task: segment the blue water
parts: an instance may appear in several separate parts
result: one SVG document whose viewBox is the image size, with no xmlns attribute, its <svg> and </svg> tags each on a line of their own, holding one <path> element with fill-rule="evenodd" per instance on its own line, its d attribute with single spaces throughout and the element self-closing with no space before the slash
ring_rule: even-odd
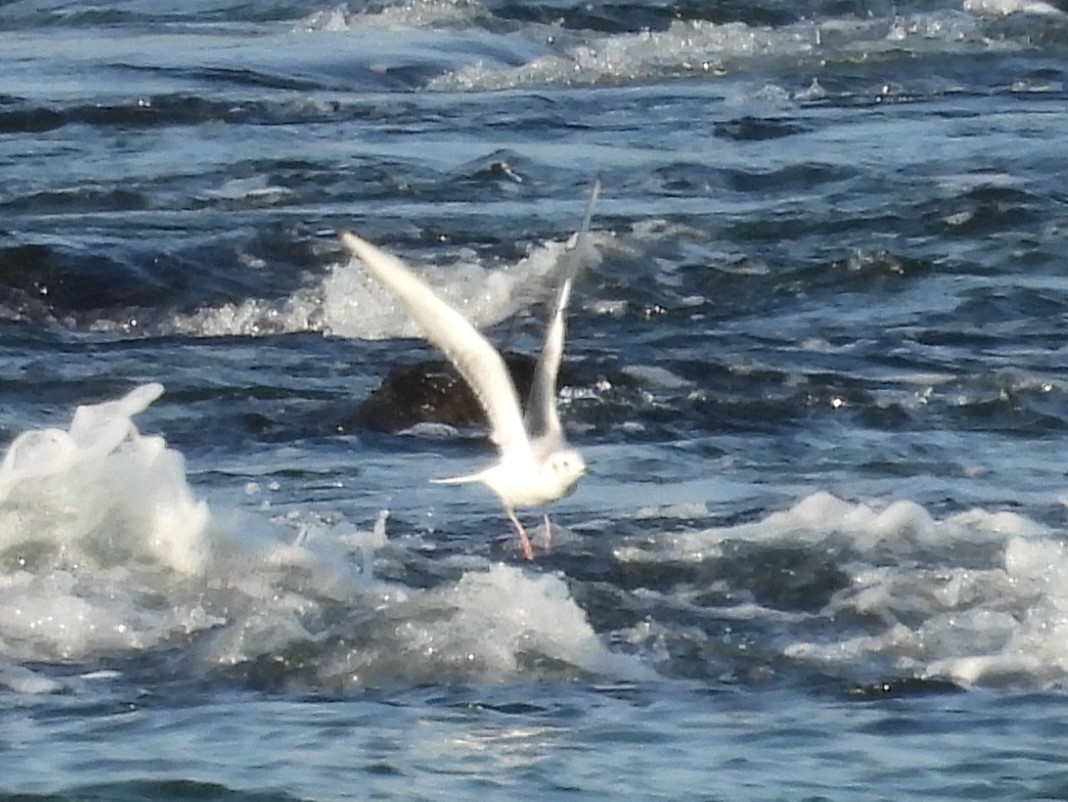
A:
<svg viewBox="0 0 1068 802">
<path fill-rule="evenodd" d="M 1068 796 L 1064 718 L 1068 680 L 1068 504 L 1062 455 L 1068 430 L 1068 282 L 1065 278 L 1068 13 L 1038 0 L 746 4 L 425 1 L 421 3 L 0 3 L 0 625 L 0 799 L 38 800 L 614 798 L 727 800 L 1060 799 Z M 553 545 L 532 564 L 522 560 L 497 501 L 481 488 L 436 486 L 428 480 L 473 472 L 493 457 L 480 427 L 432 414 L 421 397 L 372 406 L 401 368 L 437 375 L 436 358 L 399 307 L 342 249 L 335 232 L 350 228 L 406 260 L 504 349 L 534 353 L 593 178 L 604 187 L 573 298 L 559 401 L 566 432 L 592 468 L 573 495 L 552 505 Z M 545 536 L 538 511 L 520 512 L 538 544 Z"/>
</svg>

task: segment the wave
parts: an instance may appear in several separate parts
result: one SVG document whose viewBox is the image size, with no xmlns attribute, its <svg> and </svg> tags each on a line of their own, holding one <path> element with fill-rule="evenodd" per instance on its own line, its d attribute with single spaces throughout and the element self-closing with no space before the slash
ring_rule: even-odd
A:
<svg viewBox="0 0 1068 802">
<path fill-rule="evenodd" d="M 175 68 L 153 62 L 106 65 L 140 77 L 200 83 L 206 87 L 201 96 L 155 96 L 124 103 L 64 107 L 21 105 L 9 96 L 0 105 L 0 132 L 43 132 L 74 123 L 111 126 L 141 126 L 206 122 L 263 123 L 336 118 L 343 109 L 337 101 L 353 90 L 489 91 L 535 86 L 582 86 L 653 83 L 678 78 L 709 78 L 767 68 L 789 73 L 801 67 L 816 75 L 828 64 L 860 65 L 938 54 L 986 53 L 1033 48 L 1036 41 L 1063 42 L 1065 11 L 1042 0 L 971 0 L 932 9 L 926 2 L 897 7 L 877 1 L 843 16 L 839 3 L 787 9 L 780 3 L 709 5 L 696 3 L 658 4 L 648 7 L 631 4 L 534 4 L 461 0 L 408 0 L 404 2 L 344 4 L 322 8 L 288 23 L 288 34 L 274 25 L 295 9 L 256 10 L 252 4 L 183 10 L 176 8 L 142 16 L 117 12 L 115 19 L 55 9 L 7 21 L 12 27 L 99 26 L 141 27 L 163 22 L 171 35 L 202 34 L 204 24 L 239 25 L 285 38 L 285 49 L 292 54 L 257 69 L 228 54 L 210 54 L 205 65 Z M 238 96 L 264 88 L 312 96 L 326 92 L 335 95 L 320 110 L 299 112 Z M 323 37 L 365 38 L 368 44 L 343 61 L 323 56 Z M 235 96 L 220 101 L 216 86 L 228 87 Z M 884 97 L 900 102 L 910 92 Z"/>
<path fill-rule="evenodd" d="M 937 8 L 919 2 L 915 8 L 876 2 L 843 16 L 839 6 L 786 9 L 780 4 L 709 5 L 685 3 L 641 7 L 630 4 L 547 4 L 479 3 L 472 0 L 409 0 L 405 2 L 353 7 L 346 4 L 312 13 L 295 26 L 305 32 L 368 36 L 385 29 L 400 35 L 426 29 L 448 33 L 450 43 L 435 42 L 429 45 L 441 58 L 439 75 L 425 75 L 418 85 L 434 91 L 494 91 L 537 86 L 586 86 L 648 83 L 681 78 L 714 78 L 758 69 L 823 71 L 828 63 L 863 64 L 935 54 L 972 54 L 1031 48 L 1035 37 L 1060 36 L 1043 29 L 1067 16 L 1062 10 L 1041 0 L 974 1 Z M 901 88 L 890 87 L 887 96 L 867 102 L 903 101 L 910 95 Z M 1005 17 L 1025 19 L 1021 25 L 1005 27 Z"/>
<path fill-rule="evenodd" d="M 617 552 L 622 561 L 638 564 L 739 564 L 739 555 L 771 562 L 777 582 L 751 582 L 749 593 L 730 595 L 727 584 L 701 601 L 692 587 L 685 590 L 693 604 L 720 605 L 720 614 L 730 612 L 753 632 L 767 628 L 759 645 L 776 644 L 781 656 L 812 671 L 859 677 L 908 677 L 969 686 L 1064 687 L 1068 678 L 1063 612 L 1068 604 L 1068 553 L 1061 533 L 1016 512 L 970 509 L 939 519 L 915 502 L 899 501 L 880 507 L 845 501 L 825 492 L 816 492 L 789 508 L 751 523 L 679 533 L 657 539 L 652 546 L 632 547 Z M 806 581 L 824 587 L 814 605 L 799 604 Z M 669 638 L 663 630 L 648 637 Z"/>
<path fill-rule="evenodd" d="M 202 308 L 190 314 L 179 314 L 160 324 L 156 333 L 200 336 L 258 335 L 282 332 L 317 332 L 333 336 L 366 339 L 421 336 L 419 331 L 389 293 L 368 277 L 356 259 L 333 264 L 321 281 L 277 301 L 250 299 L 237 303 Z M 567 254 L 568 243 L 549 241 L 533 247 L 528 255 L 511 264 L 489 267 L 471 253 L 451 264 L 425 267 L 423 273 L 431 285 L 480 329 L 507 319 L 529 305 L 531 299 L 546 295 Z M 99 330 L 108 329 L 109 323 L 101 319 L 93 326 Z"/>
<path fill-rule="evenodd" d="M 385 513 L 368 530 L 311 510 L 274 514 L 268 502 L 254 509 L 209 507 L 187 482 L 183 457 L 157 435 L 142 434 L 132 421 L 161 396 L 162 386 L 150 383 L 116 400 L 78 407 L 68 428 L 29 430 L 13 440 L 0 466 L 0 602 L 9 613 L 0 623 L 0 684 L 22 693 L 59 692 L 88 679 L 47 666 L 111 666 L 119 670 L 158 670 L 156 655 L 166 655 L 167 670 L 276 688 L 340 692 L 381 685 L 602 677 L 642 682 L 733 675 L 746 682 L 767 671 L 863 681 L 903 678 L 967 686 L 1064 687 L 1068 682 L 1064 611 L 1068 606 L 1068 551 L 1061 531 L 1014 511 L 973 508 L 939 516 L 911 501 L 867 505 L 817 491 L 780 512 L 733 524 L 700 529 L 689 522 L 709 516 L 706 503 L 693 501 L 634 510 L 641 534 L 561 532 L 560 573 L 443 554 L 429 563 L 413 534 L 388 533 Z"/>
<path fill-rule="evenodd" d="M 673 79 L 714 78 L 762 69 L 792 73 L 800 68 L 810 74 L 807 84 L 829 64 L 864 65 L 939 54 L 969 54 L 1031 49 L 1037 40 L 1062 40 L 1064 12 L 1043 2 L 966 3 L 960 8 L 893 13 L 883 8 L 869 16 L 805 16 L 772 21 L 743 13 L 728 18 L 693 7 L 644 9 L 657 17 L 647 21 L 636 6 L 569 8 L 483 5 L 465 0 L 411 0 L 405 3 L 323 9 L 300 20 L 286 43 L 295 55 L 255 67 L 219 56 L 205 56 L 206 64 L 179 67 L 133 62 L 107 65 L 149 85 L 177 81 L 202 87 L 202 91 L 148 94 L 106 102 L 38 104 L 16 96 L 0 96 L 0 133 L 42 133 L 75 124 L 107 129 L 197 125 L 214 122 L 232 125 L 269 125 L 348 121 L 376 113 L 374 104 L 350 101 L 351 91 L 493 91 L 526 87 L 656 83 Z M 918 75 L 915 87 L 880 84 L 878 74 L 863 88 L 789 87 L 781 90 L 783 98 L 799 103 L 910 102 L 931 93 L 968 91 L 968 75 Z M 320 37 L 340 35 L 369 40 L 353 59 L 341 61 L 322 57 Z M 1015 91 L 1030 91 L 1028 78 L 1018 80 Z M 283 98 L 260 98 L 266 88 Z M 598 26 L 597 20 L 605 16 L 618 22 Z M 378 40 L 386 29 L 390 38 L 387 47 Z"/>
<path fill-rule="evenodd" d="M 1026 37 L 1015 41 L 1007 37 L 991 38 L 981 15 L 958 11 L 940 11 L 871 19 L 835 18 L 818 21 L 803 20 L 780 26 L 756 25 L 738 21 L 675 20 L 665 29 L 579 37 L 571 35 L 549 36 L 551 46 L 542 54 L 520 65 L 501 64 L 482 59 L 432 79 L 427 88 L 442 91 L 488 91 L 540 85 L 584 86 L 601 84 L 638 83 L 699 76 L 714 77 L 753 69 L 754 65 L 766 68 L 820 67 L 830 62 L 863 63 L 871 59 L 893 58 L 934 52 L 980 52 L 1029 47 Z"/>
<path fill-rule="evenodd" d="M 353 10 L 347 3 L 316 11 L 302 18 L 295 26 L 296 30 L 310 32 L 345 32 L 357 29 L 399 28 L 403 29 L 429 27 L 434 28 L 466 26 L 489 20 L 492 15 L 484 5 L 474 0 L 405 0 L 397 3 L 372 3 Z"/>
<path fill-rule="evenodd" d="M 291 515 L 278 520 L 238 510 L 212 511 L 187 483 L 183 458 L 157 435 L 142 435 L 132 421 L 164 392 L 159 383 L 137 387 L 120 399 L 78 407 L 68 429 L 50 428 L 25 432 L 13 441 L 0 465 L 0 601 L 9 613 L 0 624 L 0 682 L 20 692 L 50 692 L 70 687 L 28 667 L 34 663 L 84 664 L 130 660 L 163 651 L 195 674 L 207 671 L 222 677 L 240 674 L 248 681 L 320 690 L 402 682 L 503 681 L 525 674 L 567 676 L 576 673 L 635 678 L 654 676 L 637 661 L 612 653 L 595 634 L 562 578 L 497 564 L 459 571 L 456 579 L 427 590 L 375 579 L 372 554 L 389 548 L 383 514 L 371 531 L 310 517 L 294 526 Z"/>
</svg>

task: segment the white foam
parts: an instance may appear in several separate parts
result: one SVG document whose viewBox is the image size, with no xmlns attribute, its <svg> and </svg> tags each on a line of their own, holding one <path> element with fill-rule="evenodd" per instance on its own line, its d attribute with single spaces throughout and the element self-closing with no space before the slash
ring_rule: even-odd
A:
<svg viewBox="0 0 1068 802">
<path fill-rule="evenodd" d="M 160 384 L 140 386 L 119 400 L 78 407 L 67 430 L 53 428 L 23 433 L 11 443 L 0 466 L 0 603 L 7 612 L 0 622 L 0 642 L 9 656 L 36 658 L 74 657 L 115 649 L 136 648 L 167 636 L 176 627 L 188 627 L 203 612 L 179 604 L 161 609 L 143 609 L 138 597 L 145 589 L 135 577 L 186 577 L 201 574 L 209 555 L 207 505 L 195 499 L 185 480 L 184 459 L 156 436 L 141 436 L 131 420 L 163 393 Z"/>
<path fill-rule="evenodd" d="M 555 671 L 571 677 L 577 672 L 626 680 L 652 679 L 657 675 L 637 658 L 612 652 L 595 632 L 562 578 L 503 565 L 467 569 L 458 581 L 430 590 L 419 590 L 392 583 L 371 581 L 353 582 L 343 570 L 330 577 L 324 554 L 300 544 L 275 550 L 266 567 L 255 560 L 234 561 L 231 580 L 247 598 L 256 600 L 215 632 L 202 649 L 202 659 L 209 664 L 238 665 L 266 656 L 285 666 L 288 654 L 309 655 L 298 659 L 306 668 L 294 681 L 347 689 L 378 685 L 466 682 L 507 682 Z M 340 602 L 349 610 L 334 628 L 323 629 L 320 612 L 326 601 Z"/>
<path fill-rule="evenodd" d="M 437 295 L 459 310 L 477 327 L 482 328 L 513 315 L 522 301 L 518 292 L 528 278 L 544 276 L 552 271 L 563 249 L 563 245 L 552 243 L 513 266 L 498 270 L 488 269 L 476 262 L 473 256 L 467 256 L 447 267 L 426 267 L 420 271 Z M 353 260 L 333 270 L 324 283 L 324 317 L 330 333 L 340 336 L 380 339 L 399 336 L 420 337 L 421 333 L 404 310 L 383 286 L 369 278 L 358 261 Z"/>
<path fill-rule="evenodd" d="M 976 14 L 994 16 L 1003 16 L 1018 13 L 1034 15 L 1063 17 L 1066 13 L 1044 0 L 963 0 L 963 10 Z"/>
<path fill-rule="evenodd" d="M 199 336 L 254 336 L 273 333 L 320 332 L 334 336 L 367 339 L 420 336 L 418 330 L 389 293 L 369 277 L 356 260 L 334 264 L 323 279 L 314 286 L 301 289 L 279 302 L 257 299 L 201 309 L 187 315 L 176 315 L 172 321 L 161 326 L 162 332 Z M 459 309 L 476 327 L 483 328 L 508 318 L 529 305 L 531 298 L 545 295 L 562 263 L 567 247 L 563 242 L 550 241 L 531 248 L 530 253 L 513 264 L 486 266 L 472 254 L 463 254 L 453 263 L 440 266 L 420 266 L 416 260 L 409 260 L 434 288 L 435 292 Z"/>
<path fill-rule="evenodd" d="M 583 610 L 575 603 L 565 582 L 559 576 L 548 574 L 534 575 L 512 566 L 496 565 L 488 571 L 465 575 L 452 592 L 460 611 L 449 630 L 449 637 L 457 637 L 477 649 L 494 675 L 515 675 L 517 655 L 527 652 L 562 661 L 592 673 L 632 679 L 648 679 L 654 675 L 637 662 L 610 652 L 592 629 Z"/>
<path fill-rule="evenodd" d="M 652 555 L 634 550 L 620 554 L 629 559 L 704 559 L 720 552 L 727 541 L 806 545 L 851 556 L 841 565 L 851 581 L 811 618 L 839 622 L 816 641 L 799 638 L 783 648 L 787 657 L 856 672 L 870 665 L 872 672 L 949 679 L 961 684 L 1012 684 L 1029 687 L 1068 687 L 1068 549 L 1063 534 L 1015 512 L 972 509 L 939 519 L 915 502 L 899 501 L 881 507 L 849 502 L 822 491 L 808 496 L 790 508 L 753 523 L 663 536 L 660 550 Z M 868 622 L 851 628 L 846 622 Z"/>
<path fill-rule="evenodd" d="M 448 91 L 463 90 L 496 90 L 543 84 L 585 85 L 606 82 L 615 83 L 667 75 L 721 72 L 729 61 L 764 56 L 802 55 L 811 52 L 818 43 L 818 30 L 812 25 L 778 28 L 755 27 L 739 23 L 716 24 L 708 21 L 674 21 L 666 31 L 645 31 L 591 38 L 540 56 L 518 67 L 489 65 L 481 61 L 444 74 L 430 83 L 429 88 Z"/>
<path fill-rule="evenodd" d="M 0 666 L 0 684 L 21 693 L 55 692 L 64 686 L 21 665 L 25 661 L 83 660 L 104 656 L 114 659 L 165 646 L 182 649 L 183 662 L 205 672 L 267 659 L 286 666 L 287 655 L 297 654 L 303 680 L 315 687 L 450 681 L 507 681 L 544 672 L 542 665 L 566 666 L 570 676 L 578 672 L 629 679 L 653 676 L 637 659 L 612 653 L 596 634 L 562 578 L 465 558 L 461 579 L 427 591 L 378 580 L 373 574 L 377 554 L 395 549 L 386 536 L 386 514 L 381 514 L 370 531 L 358 530 L 339 517 L 311 509 L 290 511 L 277 516 L 253 486 L 242 497 L 257 508 L 209 511 L 187 484 L 182 457 L 158 436 L 140 434 L 132 420 L 163 392 L 155 384 L 140 387 L 118 400 L 77 408 L 71 426 L 24 433 L 11 445 L 0 468 Z"/>
<path fill-rule="evenodd" d="M 904 49 L 908 51 L 1016 49 L 1022 46 L 1010 40 L 989 37 L 975 14 L 1007 13 L 1062 14 L 1043 0 L 965 0 L 964 10 L 945 10 L 883 17 L 806 20 L 783 26 L 756 26 L 739 22 L 717 23 L 705 20 L 678 20 L 662 31 L 647 30 L 607 35 L 566 31 L 558 26 L 528 26 L 523 33 L 531 41 L 547 42 L 546 51 L 517 66 L 481 59 L 440 75 L 427 86 L 439 91 L 489 91 L 536 85 L 581 86 L 636 82 L 702 75 L 713 77 L 750 70 L 754 62 L 791 60 L 802 65 L 822 60 L 854 59 Z M 822 97 L 826 92 L 815 82 L 799 93 L 774 86 L 747 89 L 747 101 L 758 100 L 779 106 Z M 887 86 L 883 94 L 887 100 L 900 92 L 900 87 Z"/>
<path fill-rule="evenodd" d="M 8 666 L 0 665 L 0 685 L 20 694 L 33 694 L 54 693 L 64 689 L 61 683 L 21 666 L 12 665 Z"/>
<path fill-rule="evenodd" d="M 307 32 L 331 32 L 372 31 L 384 29 L 435 28 L 468 24 L 490 15 L 477 0 L 406 0 L 406 2 L 379 5 L 369 10 L 352 11 L 347 3 L 311 13 L 294 26 L 296 30 Z"/>
<path fill-rule="evenodd" d="M 539 672 L 538 666 L 546 662 L 566 666 L 566 672 L 582 671 L 599 676 L 638 681 L 655 678 L 655 673 L 636 658 L 611 652 L 594 631 L 561 577 L 549 574 L 534 574 L 517 567 L 497 564 L 485 570 L 468 570 L 458 582 L 427 592 L 411 594 L 397 604 L 382 609 L 382 617 L 395 623 L 381 628 L 360 647 L 338 654 L 333 666 L 324 666 L 324 671 L 345 677 L 350 684 L 364 682 L 447 682 L 452 681 L 509 682 Z"/>
<path fill-rule="evenodd" d="M 343 32 L 349 30 L 349 24 L 350 12 L 347 4 L 341 4 L 331 8 L 319 10 L 309 14 L 302 19 L 294 26 L 294 30 L 309 32 Z"/>
<path fill-rule="evenodd" d="M 231 179 L 225 182 L 217 188 L 204 190 L 199 196 L 201 200 L 219 204 L 231 203 L 240 201 L 255 202 L 264 205 L 270 205 L 285 201 L 293 192 L 284 186 L 270 184 L 267 175 L 258 175 L 246 178 Z"/>
<path fill-rule="evenodd" d="M 866 553 L 889 548 L 909 551 L 919 547 L 942 546 L 963 540 L 973 543 L 1000 542 L 1011 536 L 1038 537 L 1049 533 L 1047 528 L 1023 516 L 1004 511 L 990 512 L 974 508 L 937 522 L 921 505 L 905 500 L 892 502 L 880 509 L 863 503 L 847 502 L 823 490 L 802 499 L 787 510 L 772 513 L 758 522 L 689 532 L 672 533 L 664 540 L 675 559 L 702 558 L 717 551 L 723 542 L 733 540 L 769 542 L 791 541 L 813 543 L 832 541 L 843 542 Z"/>
<path fill-rule="evenodd" d="M 658 506 L 650 506 L 639 508 L 635 514 L 635 518 L 640 520 L 657 518 L 696 519 L 706 518 L 710 513 L 708 506 L 705 502 L 685 502 Z"/>
<path fill-rule="evenodd" d="M 188 486 L 182 457 L 158 436 L 141 434 L 132 420 L 158 398 L 163 388 L 152 383 L 113 401 L 77 408 L 69 425 L 27 432 L 15 439 L 0 462 L 0 663 L 0 684 L 21 693 L 54 692 L 62 686 L 24 662 L 115 657 L 175 644 L 205 670 L 296 653 L 306 680 L 317 687 L 359 687 L 368 683 L 475 681 L 505 682 L 534 677 L 588 674 L 634 680 L 651 678 L 655 632 L 643 660 L 613 652 L 594 630 L 563 577 L 464 558 L 451 566 L 461 577 L 427 591 L 375 579 L 375 560 L 411 559 L 387 538 L 384 515 L 366 532 L 337 516 L 307 508 L 279 515 L 250 488 L 255 511 L 209 511 Z M 648 548 L 617 551 L 618 559 L 704 560 L 731 542 L 798 545 L 831 555 L 849 580 L 820 611 L 783 613 L 752 602 L 723 612 L 726 619 L 782 624 L 786 657 L 843 671 L 945 678 L 964 684 L 1013 684 L 1028 687 L 1068 687 L 1068 549 L 1063 532 L 1011 511 L 976 508 L 940 516 L 914 502 L 856 503 L 821 491 L 750 523 L 663 534 Z M 641 515 L 680 521 L 709 514 L 705 503 L 668 502 Z M 645 645 L 638 628 L 628 636 Z"/>
<path fill-rule="evenodd" d="M 678 375 L 667 369 L 657 365 L 630 365 L 623 368 L 624 373 L 645 383 L 671 390 L 677 390 L 692 386 L 692 382 Z"/>
<path fill-rule="evenodd" d="M 0 467 L 0 552 L 10 556 L 23 547 L 31 551 L 41 547 L 57 550 L 65 562 L 109 566 L 132 557 L 162 562 L 178 572 L 198 573 L 206 556 L 205 532 L 209 516 L 205 503 L 196 501 L 185 481 L 183 458 L 157 437 L 140 435 L 131 420 L 164 392 L 160 384 L 140 386 L 119 400 L 77 408 L 68 431 L 52 428 L 24 433 L 11 443 Z"/>
</svg>

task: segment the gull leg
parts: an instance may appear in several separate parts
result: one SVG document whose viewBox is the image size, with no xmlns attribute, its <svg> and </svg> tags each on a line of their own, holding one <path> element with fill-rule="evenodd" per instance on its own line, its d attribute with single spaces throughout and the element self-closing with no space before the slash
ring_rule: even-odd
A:
<svg viewBox="0 0 1068 802">
<path fill-rule="evenodd" d="M 544 517 L 545 545 L 545 549 L 547 553 L 551 549 L 552 541 L 552 533 L 550 521 L 548 514 L 545 512 Z"/>
<path fill-rule="evenodd" d="M 519 539 L 521 550 L 525 558 L 529 561 L 534 561 L 534 553 L 529 538 L 521 524 L 515 515 L 512 509 L 506 507 L 506 512 L 516 529 Z"/>
</svg>

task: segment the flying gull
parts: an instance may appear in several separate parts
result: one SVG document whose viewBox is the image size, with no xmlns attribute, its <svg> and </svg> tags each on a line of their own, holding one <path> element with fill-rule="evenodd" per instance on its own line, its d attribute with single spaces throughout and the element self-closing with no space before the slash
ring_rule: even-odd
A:
<svg viewBox="0 0 1068 802">
<path fill-rule="evenodd" d="M 482 482 L 499 497 L 517 533 L 522 554 L 529 560 L 535 559 L 530 540 L 515 514 L 515 508 L 540 507 L 571 493 L 587 469 L 583 458 L 565 439 L 556 408 L 556 382 L 564 347 L 565 315 L 600 186 L 594 182 L 585 213 L 558 292 L 537 362 L 524 416 L 515 386 L 498 351 L 459 312 L 443 301 L 400 260 L 349 232 L 340 233 L 343 243 L 362 264 L 397 297 L 427 338 L 450 359 L 485 411 L 492 439 L 497 446 L 501 457 L 497 463 L 477 473 L 433 481 L 443 484 Z M 549 523 L 547 514 L 544 521 L 548 533 Z"/>
</svg>

